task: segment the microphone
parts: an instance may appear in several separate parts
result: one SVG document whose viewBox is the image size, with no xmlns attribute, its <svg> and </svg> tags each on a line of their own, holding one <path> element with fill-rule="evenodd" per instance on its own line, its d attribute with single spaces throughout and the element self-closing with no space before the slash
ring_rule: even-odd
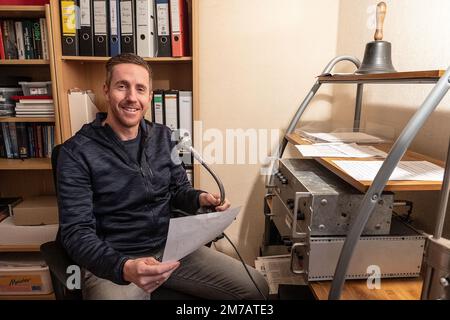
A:
<svg viewBox="0 0 450 320">
<path fill-rule="evenodd" d="M 225 192 L 224 187 L 221 181 L 217 175 L 208 165 L 204 160 L 200 154 L 192 147 L 192 140 L 187 132 L 183 135 L 179 134 L 178 141 L 176 145 L 176 149 L 180 152 L 186 152 L 186 151 L 190 152 L 193 156 L 211 175 L 214 179 L 218 186 L 220 193 L 220 204 L 218 205 L 222 205 L 225 201 Z"/>
</svg>

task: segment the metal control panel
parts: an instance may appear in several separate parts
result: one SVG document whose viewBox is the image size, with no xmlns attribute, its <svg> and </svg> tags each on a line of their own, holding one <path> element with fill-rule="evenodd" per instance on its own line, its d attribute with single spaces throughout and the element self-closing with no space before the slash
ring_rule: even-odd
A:
<svg viewBox="0 0 450 320">
<path fill-rule="evenodd" d="M 333 278 L 338 259 L 351 224 L 358 213 L 358 208 L 363 199 L 364 195 L 313 160 L 297 159 L 280 159 L 274 182 L 271 218 L 283 239 L 289 239 L 291 243 L 291 270 L 295 273 L 304 275 L 306 281 L 329 280 Z M 394 193 L 383 193 L 358 242 L 355 253 L 346 275 L 347 279 L 365 279 L 377 272 L 380 278 L 399 277 L 416 277 L 420 275 L 425 240 L 425 236 L 393 216 Z"/>
<path fill-rule="evenodd" d="M 297 159 L 280 159 L 278 171 L 274 180 L 276 197 L 274 201 L 273 220 L 282 235 L 286 232 L 294 238 L 306 235 L 317 236 L 346 235 L 362 201 L 364 194 L 348 184 L 313 160 Z M 390 231 L 394 198 L 393 193 L 384 193 L 377 203 L 376 208 L 365 227 L 363 235 L 388 235 Z"/>
<path fill-rule="evenodd" d="M 397 218 L 392 218 L 393 225 L 390 235 L 378 236 L 362 236 L 358 241 L 353 258 L 346 273 L 346 279 L 364 279 L 371 276 L 385 278 L 419 277 L 420 275 L 426 236 L 420 233 L 401 221 Z M 315 281 L 332 280 L 339 257 L 346 237 L 306 237 L 303 242 L 294 243 L 291 249 L 291 268 L 294 273 L 303 275 L 306 281 Z"/>
</svg>

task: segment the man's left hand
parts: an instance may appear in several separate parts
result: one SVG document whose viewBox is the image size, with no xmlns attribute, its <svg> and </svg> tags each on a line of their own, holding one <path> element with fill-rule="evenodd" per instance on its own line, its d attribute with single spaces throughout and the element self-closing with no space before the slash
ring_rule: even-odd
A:
<svg viewBox="0 0 450 320">
<path fill-rule="evenodd" d="M 223 211 L 229 208 L 230 206 L 230 202 L 226 198 L 221 206 L 220 203 L 220 195 L 216 193 L 213 194 L 209 193 L 201 193 L 199 197 L 199 203 L 201 207 L 206 207 L 210 206 L 214 207 L 216 211 Z"/>
</svg>

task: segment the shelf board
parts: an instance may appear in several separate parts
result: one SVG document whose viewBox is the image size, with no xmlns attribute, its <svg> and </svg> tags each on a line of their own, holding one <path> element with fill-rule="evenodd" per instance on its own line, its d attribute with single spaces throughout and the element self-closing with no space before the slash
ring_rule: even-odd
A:
<svg viewBox="0 0 450 320">
<path fill-rule="evenodd" d="M 51 163 L 51 159 L 47 158 L 39 158 L 17 159 L 10 159 L 0 158 L 0 170 L 52 170 Z"/>
<path fill-rule="evenodd" d="M 380 290 L 371 290 L 367 288 L 367 280 L 346 280 L 342 293 L 341 299 L 344 300 L 420 300 L 423 281 L 421 278 L 402 278 L 400 279 L 381 279 L 382 287 Z M 313 292 L 317 300 L 327 300 L 331 286 L 331 281 L 322 281 L 318 282 L 310 282 L 309 286 Z"/>
<path fill-rule="evenodd" d="M 3 122 L 55 122 L 55 118 L 53 117 L 6 117 L 4 118 L 0 117 L 0 123 Z"/>
<path fill-rule="evenodd" d="M 335 160 L 350 160 L 367 161 L 380 160 L 373 158 L 356 159 L 348 158 L 313 158 L 319 163 L 350 184 L 361 192 L 366 192 L 370 187 L 373 181 L 364 181 L 356 180 L 344 171 L 333 162 Z M 434 181 L 388 181 L 385 187 L 384 191 L 422 191 L 441 190 L 442 182 Z M 444 162 L 432 158 L 412 151 L 407 151 L 401 161 L 428 161 L 442 167 L 445 166 Z M 310 142 L 304 139 L 296 133 L 286 135 L 286 138 L 289 142 L 295 145 L 302 144 L 310 144 Z M 385 152 L 389 152 L 393 144 L 374 144 L 373 146 Z"/>
<path fill-rule="evenodd" d="M 26 18 L 45 17 L 45 6 L 33 5 L 0 5 L 0 17 L 5 18 Z"/>
<path fill-rule="evenodd" d="M 49 60 L 37 59 L 2 59 L 4 60 L 0 60 L 0 65 L 10 66 L 13 65 L 18 66 L 23 65 L 27 66 L 32 65 L 49 65 L 50 63 L 50 61 Z"/>
<path fill-rule="evenodd" d="M 359 75 L 355 74 L 329 74 L 317 76 L 320 83 L 434 83 L 438 81 L 444 74 L 446 70 L 430 70 L 428 71 L 398 72 L 394 73 L 374 74 Z"/>
<path fill-rule="evenodd" d="M 111 58 L 109 57 L 101 57 L 81 56 L 62 56 L 62 60 L 65 61 L 73 61 L 87 63 L 102 63 L 107 61 Z M 187 63 L 192 62 L 192 57 L 156 57 L 154 58 L 144 58 L 145 61 L 152 63 Z"/>
<path fill-rule="evenodd" d="M 0 295 L 0 300 L 56 300 L 55 294 L 53 293 L 49 293 L 51 294 L 46 294 L 26 295 Z"/>
<path fill-rule="evenodd" d="M 26 245 L 0 245 L 0 252 L 39 252 L 40 250 L 40 244 L 34 244 L 36 245 L 30 244 Z"/>
</svg>

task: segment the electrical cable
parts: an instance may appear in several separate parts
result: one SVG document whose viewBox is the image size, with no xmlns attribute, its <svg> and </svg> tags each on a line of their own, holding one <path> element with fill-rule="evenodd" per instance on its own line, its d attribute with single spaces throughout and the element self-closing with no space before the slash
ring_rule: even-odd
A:
<svg viewBox="0 0 450 320">
<path fill-rule="evenodd" d="M 236 247 L 230 239 L 225 233 L 222 233 L 223 235 L 228 241 L 232 246 L 236 252 L 247 273 L 254 285 L 259 292 L 263 298 L 264 300 L 268 300 L 268 299 L 262 292 L 256 283 L 249 271 L 246 264 L 245 263 L 241 256 Z"/>
</svg>

